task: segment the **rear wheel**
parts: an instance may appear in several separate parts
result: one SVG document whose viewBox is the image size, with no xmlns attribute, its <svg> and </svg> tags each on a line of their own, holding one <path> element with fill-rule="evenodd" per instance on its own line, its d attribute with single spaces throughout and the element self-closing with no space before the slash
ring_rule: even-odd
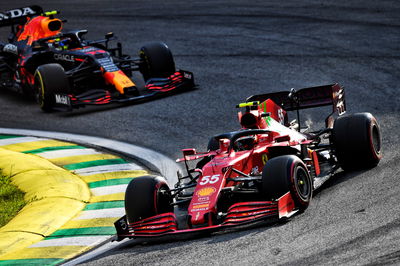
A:
<svg viewBox="0 0 400 266">
<path fill-rule="evenodd" d="M 262 194 L 270 200 L 276 200 L 288 192 L 290 192 L 296 206 L 301 210 L 305 210 L 311 201 L 313 189 L 313 183 L 306 166 L 301 159 L 294 155 L 283 155 L 271 159 L 264 165 L 262 176 Z"/>
<path fill-rule="evenodd" d="M 356 114 L 338 117 L 335 121 L 332 134 L 332 142 L 334 146 L 337 159 L 342 168 L 346 170 L 349 169 L 355 169 L 370 168 L 376 166 L 382 157 L 381 137 L 379 125 L 371 113 L 358 113 Z"/>
<path fill-rule="evenodd" d="M 140 70 L 146 82 L 149 78 L 163 78 L 168 77 L 175 72 L 175 65 L 174 60 L 172 54 L 170 50 L 166 44 L 162 42 L 155 42 L 144 45 L 140 50 L 140 58 L 142 59 L 143 63 Z"/>
<path fill-rule="evenodd" d="M 156 176 L 143 176 L 132 179 L 127 187 L 125 197 L 125 208 L 128 221 L 131 223 L 153 216 L 159 214 L 173 211 L 173 208 L 171 204 L 172 200 L 170 190 L 164 178 Z"/>
<path fill-rule="evenodd" d="M 39 66 L 36 71 L 34 77 L 34 84 L 36 93 L 36 97 L 41 109 L 46 112 L 50 112 L 55 104 L 55 93 L 69 93 L 69 83 L 63 67 L 59 64 L 53 63 Z"/>
</svg>

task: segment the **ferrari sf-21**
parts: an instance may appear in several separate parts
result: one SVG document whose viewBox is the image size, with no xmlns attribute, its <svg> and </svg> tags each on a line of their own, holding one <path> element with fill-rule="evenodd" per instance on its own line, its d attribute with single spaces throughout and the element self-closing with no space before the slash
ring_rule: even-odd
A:
<svg viewBox="0 0 400 266">
<path fill-rule="evenodd" d="M 126 188 L 125 205 L 126 215 L 115 222 L 117 233 L 117 239 L 158 236 L 203 231 L 209 231 L 266 220 L 273 221 L 287 219 L 296 213 L 304 211 L 309 205 L 314 191 L 335 174 L 339 168 L 347 170 L 375 167 L 382 157 L 380 128 L 374 116 L 369 113 L 358 113 L 347 116 L 343 86 L 336 84 L 257 95 L 252 96 L 236 107 L 245 108 L 238 116 L 241 128 L 236 131 L 220 134 L 212 137 L 208 145 L 208 151 L 201 153 L 193 149 L 183 149 L 183 158 L 176 160 L 186 164 L 187 175 L 178 177 L 178 183 L 171 188 L 162 176 L 146 176 L 133 179 Z M 311 132 L 305 131 L 300 122 L 299 110 L 330 105 L 333 107 L 325 122 L 325 127 L 320 130 Z M 287 111 L 297 112 L 297 118 L 289 123 Z"/>
<path fill-rule="evenodd" d="M 174 60 L 171 52 L 165 43 L 159 42 L 150 43 L 141 47 L 138 59 L 133 59 L 128 55 L 123 54 L 121 43 L 117 43 L 116 47 L 110 48 L 108 43 L 115 38 L 112 33 L 106 34 L 104 39 L 90 41 L 83 39 L 88 30 L 63 31 L 64 21 L 54 17 L 59 11 L 44 12 L 40 6 L 30 6 L 22 8 L 17 8 L 0 14 L 0 26 L 11 26 L 11 32 L 6 43 L 0 43 L 0 86 L 12 89 L 36 98 L 42 110 L 46 111 L 59 110 L 69 110 L 87 105 L 98 105 L 116 102 L 135 102 L 153 98 L 194 87 L 194 81 L 192 72 L 176 70 Z M 146 83 L 144 90 L 139 90 L 135 83 L 131 80 L 132 71 L 140 71 Z"/>
</svg>

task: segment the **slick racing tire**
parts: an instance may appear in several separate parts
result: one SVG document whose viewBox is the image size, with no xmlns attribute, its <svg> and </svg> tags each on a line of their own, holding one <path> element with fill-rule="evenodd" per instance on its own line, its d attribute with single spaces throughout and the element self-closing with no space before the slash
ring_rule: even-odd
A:
<svg viewBox="0 0 400 266">
<path fill-rule="evenodd" d="M 59 64 L 53 63 L 39 66 L 36 71 L 34 75 L 34 84 L 36 93 L 36 97 L 41 109 L 46 112 L 50 112 L 55 104 L 55 93 L 69 93 L 69 83 L 63 67 Z"/>
<path fill-rule="evenodd" d="M 300 158 L 294 155 L 282 155 L 268 160 L 263 169 L 262 176 L 262 194 L 269 200 L 276 200 L 288 192 L 290 192 L 296 206 L 301 211 L 305 210 L 308 206 L 311 200 L 313 192 L 313 183 L 306 166 Z"/>
<path fill-rule="evenodd" d="M 143 176 L 132 179 L 128 185 L 125 196 L 125 209 L 128 221 L 131 223 L 150 217 L 155 215 L 173 211 L 171 194 L 167 183 L 164 178 L 156 176 Z"/>
<path fill-rule="evenodd" d="M 166 44 L 162 42 L 154 42 L 145 45 L 141 48 L 139 53 L 140 57 L 143 62 L 140 69 L 145 81 L 151 78 L 166 78 L 175 73 L 175 65 L 174 60 L 172 54 L 170 50 Z"/>
<path fill-rule="evenodd" d="M 359 113 L 350 115 L 338 117 L 335 121 L 332 133 L 332 142 L 334 146 L 336 156 L 339 163 L 344 170 L 361 169 L 366 169 L 371 168 L 377 165 L 382 157 L 381 135 L 379 126 L 373 115 L 369 113 Z"/>
</svg>

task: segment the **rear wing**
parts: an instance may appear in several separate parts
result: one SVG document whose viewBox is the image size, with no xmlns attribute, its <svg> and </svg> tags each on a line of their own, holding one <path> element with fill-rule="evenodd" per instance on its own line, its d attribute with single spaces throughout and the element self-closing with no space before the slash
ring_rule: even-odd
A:
<svg viewBox="0 0 400 266">
<path fill-rule="evenodd" d="M 272 93 L 249 96 L 246 100 L 248 102 L 260 101 L 260 103 L 270 99 L 286 111 L 297 111 L 298 124 L 300 125 L 300 119 L 299 110 L 302 109 L 319 107 L 332 105 L 332 113 L 326 117 L 325 122 L 327 128 L 332 128 L 334 121 L 333 114 L 341 115 L 346 112 L 345 95 L 344 90 L 345 89 L 337 83 L 333 84 L 314 87 L 304 88 L 297 91 L 293 89 L 290 91 L 284 91 Z"/>
<path fill-rule="evenodd" d="M 26 7 L 18 8 L 17 8 L 3 12 L 0 12 L 0 27 L 7 26 L 12 26 L 18 24 L 24 24 L 27 20 L 28 17 L 37 16 L 35 15 L 40 15 L 43 13 L 43 9 L 40 6 L 34 5 Z"/>
<path fill-rule="evenodd" d="M 303 109 L 332 105 L 333 107 L 333 112 L 337 112 L 339 115 L 344 114 L 346 110 L 344 88 L 337 83 L 328 85 L 314 87 L 304 88 L 296 91 L 293 89 L 290 91 L 284 91 L 272 93 L 256 95 L 251 96 L 246 99 L 247 102 L 256 101 L 263 102 L 268 99 L 270 99 L 287 111 L 291 111 Z"/>
</svg>

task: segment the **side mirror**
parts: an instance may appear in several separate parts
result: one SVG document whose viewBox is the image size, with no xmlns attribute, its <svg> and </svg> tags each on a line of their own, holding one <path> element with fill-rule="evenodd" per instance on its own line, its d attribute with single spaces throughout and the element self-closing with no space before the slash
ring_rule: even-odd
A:
<svg viewBox="0 0 400 266">
<path fill-rule="evenodd" d="M 110 33 L 105 34 L 105 39 L 110 39 L 114 37 L 114 33 L 112 32 L 108 32 Z"/>
<path fill-rule="evenodd" d="M 281 142 L 290 141 L 290 136 L 288 135 L 284 135 L 282 136 L 278 136 L 273 139 L 277 142 Z"/>
<path fill-rule="evenodd" d="M 227 152 L 229 149 L 230 144 L 230 140 L 228 139 L 219 139 L 219 148 L 221 153 Z"/>
<path fill-rule="evenodd" d="M 182 149 L 183 155 L 186 156 L 195 155 L 196 153 L 196 149 Z"/>
</svg>

